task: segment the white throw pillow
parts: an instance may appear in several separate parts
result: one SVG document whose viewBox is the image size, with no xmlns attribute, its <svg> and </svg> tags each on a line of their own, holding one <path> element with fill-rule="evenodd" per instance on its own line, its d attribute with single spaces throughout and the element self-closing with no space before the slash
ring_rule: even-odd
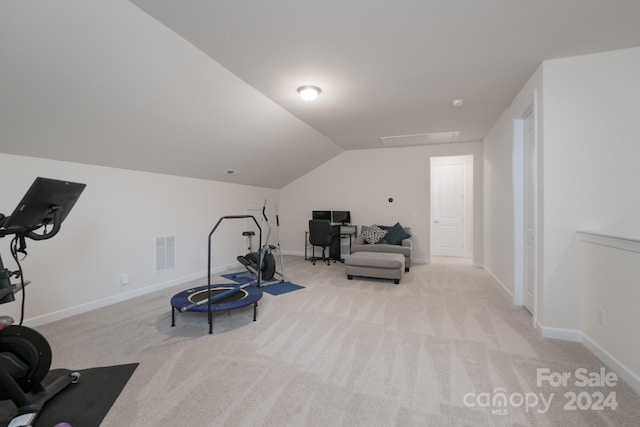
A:
<svg viewBox="0 0 640 427">
<path fill-rule="evenodd" d="M 364 240 L 368 243 L 373 244 L 377 243 L 384 238 L 388 231 L 383 230 L 376 225 L 372 225 L 372 226 L 367 228 L 362 234 Z"/>
</svg>

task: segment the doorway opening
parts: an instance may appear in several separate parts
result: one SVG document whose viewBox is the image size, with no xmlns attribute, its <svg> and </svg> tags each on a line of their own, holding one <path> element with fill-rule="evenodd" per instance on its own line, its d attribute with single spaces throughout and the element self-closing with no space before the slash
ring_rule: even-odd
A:
<svg viewBox="0 0 640 427">
<path fill-rule="evenodd" d="M 524 307 L 532 316 L 533 328 L 537 327 L 538 261 L 538 238 L 539 234 L 538 219 L 538 169 L 539 165 L 538 150 L 536 93 L 534 92 L 530 104 L 513 120 L 514 137 L 513 141 L 514 165 L 514 245 L 514 304 Z"/>
<path fill-rule="evenodd" d="M 430 158 L 430 178 L 431 182 L 430 191 L 430 258 L 432 263 L 449 263 L 472 264 L 473 252 L 473 155 L 462 155 L 460 156 L 439 156 Z"/>
</svg>

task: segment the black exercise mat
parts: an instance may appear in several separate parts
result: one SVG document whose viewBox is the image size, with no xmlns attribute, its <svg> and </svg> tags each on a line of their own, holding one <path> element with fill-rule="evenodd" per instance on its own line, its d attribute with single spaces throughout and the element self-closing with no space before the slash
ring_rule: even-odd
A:
<svg viewBox="0 0 640 427">
<path fill-rule="evenodd" d="M 137 363 L 77 370 L 81 375 L 79 382 L 68 386 L 56 396 L 49 400 L 37 418 L 34 427 L 49 427 L 65 422 L 74 427 L 98 427 L 125 386 L 138 365 Z M 0 406 L 0 425 L 6 426 L 17 410 L 11 401 L 1 401 Z M 49 372 L 43 383 L 47 384 L 57 378 L 75 371 L 64 369 L 56 369 Z"/>
</svg>

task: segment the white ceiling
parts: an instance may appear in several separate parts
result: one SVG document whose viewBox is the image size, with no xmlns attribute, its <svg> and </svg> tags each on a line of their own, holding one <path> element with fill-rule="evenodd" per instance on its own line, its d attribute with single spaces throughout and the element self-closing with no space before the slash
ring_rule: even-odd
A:
<svg viewBox="0 0 640 427">
<path fill-rule="evenodd" d="M 297 0 L 260 0 L 226 1 L 194 0 L 72 0 L 26 2 L 15 0 L 0 3 L 0 151 L 4 152 L 280 188 L 344 150 L 383 147 L 379 137 L 459 131 L 458 141 L 481 141 L 542 60 L 640 46 L 640 0 L 327 0 L 320 2 Z M 296 87 L 313 83 L 324 90 L 317 101 L 308 104 L 298 97 Z M 464 97 L 464 107 L 452 108 L 451 100 Z M 225 176 L 226 168 L 244 172 L 236 176 Z"/>
</svg>

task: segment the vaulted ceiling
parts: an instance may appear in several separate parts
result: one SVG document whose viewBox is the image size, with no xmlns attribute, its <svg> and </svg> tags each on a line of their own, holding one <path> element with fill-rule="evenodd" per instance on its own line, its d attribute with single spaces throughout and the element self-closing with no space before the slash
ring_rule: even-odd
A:
<svg viewBox="0 0 640 427">
<path fill-rule="evenodd" d="M 0 152 L 279 188 L 345 150 L 382 147 L 381 137 L 459 131 L 456 141 L 481 141 L 542 60 L 640 46 L 640 3 L 636 0 L 489 0 L 383 0 L 322 1 L 280 0 L 211 1 L 199 0 L 61 0 L 56 2 L 11 0 L 0 3 Z M 322 87 L 321 96 L 314 102 L 301 101 L 295 89 L 306 83 Z M 455 98 L 465 99 L 462 107 L 451 107 Z M 224 173 L 228 169 L 240 170 L 239 176 Z"/>
</svg>

